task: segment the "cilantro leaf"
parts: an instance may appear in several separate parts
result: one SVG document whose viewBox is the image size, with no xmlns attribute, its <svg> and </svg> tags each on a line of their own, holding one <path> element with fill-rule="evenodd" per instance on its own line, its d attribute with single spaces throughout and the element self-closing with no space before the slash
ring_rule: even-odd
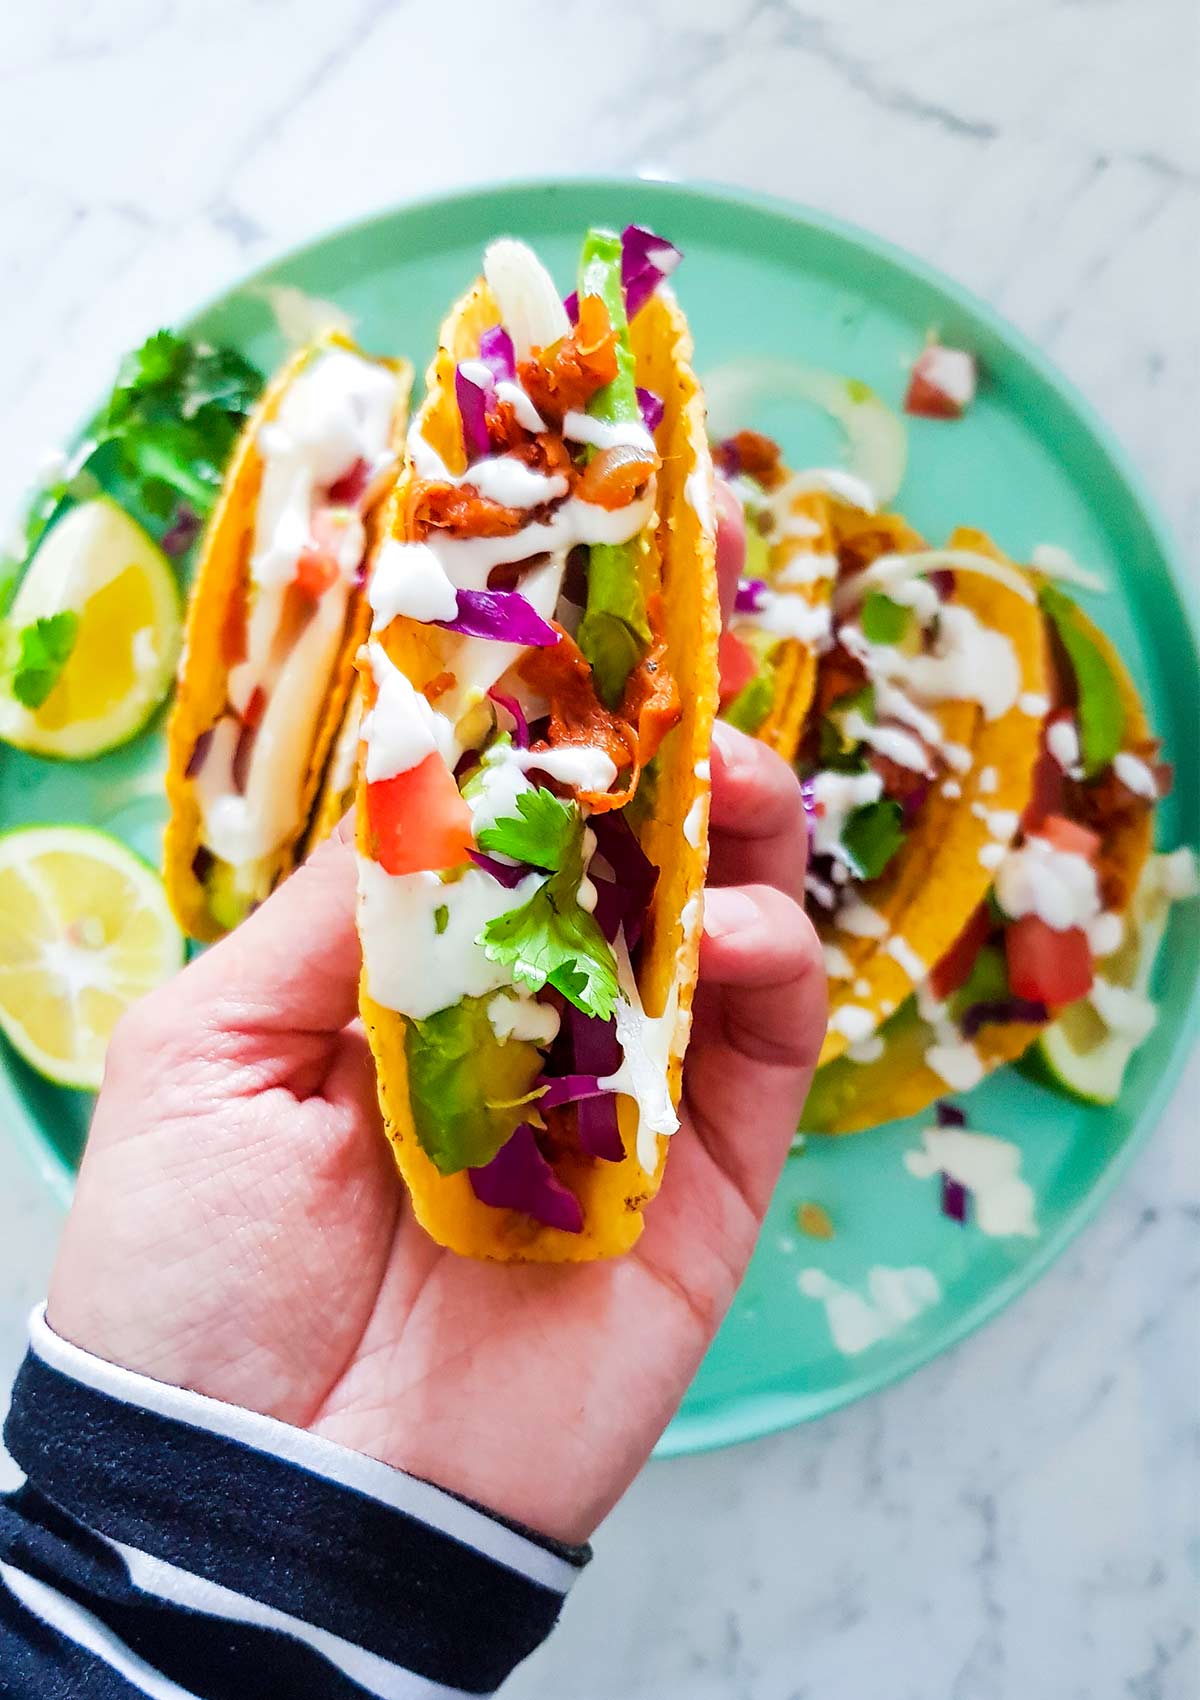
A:
<svg viewBox="0 0 1200 1700">
<path fill-rule="evenodd" d="M 864 601 L 861 616 L 862 632 L 870 643 L 884 645 L 896 645 L 904 636 L 910 623 L 911 610 L 896 602 L 882 592 L 870 591 Z"/>
<path fill-rule="evenodd" d="M 872 880 L 881 873 L 901 846 L 904 837 L 902 807 L 893 799 L 881 798 L 856 809 L 849 815 L 841 834 L 842 845 L 854 864 L 859 878 Z"/>
<path fill-rule="evenodd" d="M 478 940 L 490 960 L 512 966 L 514 981 L 535 991 L 550 983 L 586 1014 L 610 1018 L 618 992 L 616 964 L 611 948 L 592 915 L 580 906 L 577 892 L 583 876 L 583 817 L 577 805 L 562 803 L 548 792 L 522 793 L 517 806 L 531 799 L 520 821 L 507 818 L 480 835 L 480 847 L 532 860 L 539 856 L 544 867 L 554 864 L 547 879 L 525 904 L 488 922 Z M 539 796 L 548 799 L 544 804 L 532 800 Z"/>
<path fill-rule="evenodd" d="M 519 793 L 516 799 L 517 818 L 506 816 L 478 833 L 478 847 L 487 852 L 510 856 L 513 860 L 553 872 L 562 867 L 579 829 L 580 815 L 577 805 L 559 799 L 546 789 L 540 788 Z"/>
<path fill-rule="evenodd" d="M 13 696 L 27 709 L 34 710 L 42 706 L 55 686 L 75 646 L 79 623 L 78 614 L 68 610 L 37 619 L 17 632 L 18 651 L 12 671 L 11 688 Z"/>
</svg>

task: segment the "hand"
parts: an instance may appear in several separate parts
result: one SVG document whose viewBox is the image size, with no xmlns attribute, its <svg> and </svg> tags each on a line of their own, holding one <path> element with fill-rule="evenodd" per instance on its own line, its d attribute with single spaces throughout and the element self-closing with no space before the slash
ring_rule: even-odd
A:
<svg viewBox="0 0 1200 1700">
<path fill-rule="evenodd" d="M 414 1221 L 379 1123 L 371 1059 L 355 1014 L 360 955 L 354 928 L 354 855 L 340 837 L 321 848 L 251 919 L 124 1019 L 114 1040 L 50 1294 L 47 1320 L 59 1334 L 111 1362 L 282 1419 L 407 1470 L 569 1542 L 585 1540 L 636 1474 L 685 1390 L 740 1282 L 806 1093 L 825 1025 L 825 979 L 814 934 L 799 905 L 805 827 L 798 789 L 784 762 L 760 745 L 722 726 L 713 750 L 712 859 L 694 1029 L 685 1072 L 683 1125 L 673 1139 L 664 1183 L 636 1249 L 623 1260 L 580 1266 L 507 1266 L 465 1261 L 435 1246 Z"/>
</svg>

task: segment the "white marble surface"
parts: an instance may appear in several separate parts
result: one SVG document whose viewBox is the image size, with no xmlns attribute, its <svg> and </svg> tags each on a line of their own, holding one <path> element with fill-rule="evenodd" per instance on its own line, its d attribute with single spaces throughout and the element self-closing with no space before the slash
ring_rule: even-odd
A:
<svg viewBox="0 0 1200 1700">
<path fill-rule="evenodd" d="M 0 9 L 0 510 L 7 511 L 42 447 L 70 425 L 105 382 L 117 351 L 286 244 L 395 199 L 496 175 L 617 168 L 709 177 L 787 194 L 864 223 L 950 270 L 1035 336 L 1115 426 L 1186 546 L 1200 542 L 1200 486 L 1195 431 L 1200 144 L 1195 125 L 1199 18 L 1193 0 L 745 0 L 641 0 L 641 4 L 388 4 L 386 0 L 45 0 Z M 1104 1214 L 1039 1286 L 985 1332 L 891 1392 L 808 1429 L 721 1455 L 651 1467 L 606 1528 L 560 1632 L 510 1686 L 516 1700 L 1196 1700 L 1197 1668 L 1197 1287 L 1200 1282 L 1200 1188 L 1194 1131 L 1200 1069 L 1194 1060 L 1156 1138 Z M 0 1140 L 0 1385 L 18 1358 L 23 1311 L 43 1289 L 60 1216 L 23 1158 Z M 520 116 L 504 97 L 518 76 L 541 122 Z"/>
</svg>

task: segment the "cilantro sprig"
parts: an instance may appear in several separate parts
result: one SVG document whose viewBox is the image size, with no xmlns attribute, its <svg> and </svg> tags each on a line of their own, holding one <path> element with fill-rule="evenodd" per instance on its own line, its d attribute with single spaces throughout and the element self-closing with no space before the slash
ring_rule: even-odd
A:
<svg viewBox="0 0 1200 1700">
<path fill-rule="evenodd" d="M 488 959 L 512 967 L 514 981 L 534 992 L 549 984 L 586 1014 L 610 1019 L 619 993 L 614 953 L 592 915 L 580 906 L 577 893 L 584 875 L 583 852 L 584 819 L 578 805 L 560 800 L 543 787 L 517 797 L 518 817 L 505 816 L 479 834 L 480 848 L 532 864 L 550 875 L 525 904 L 488 922 L 479 938 Z"/>
<path fill-rule="evenodd" d="M 57 476 L 37 494 L 26 520 L 23 557 L 27 560 L 54 519 L 67 503 L 90 498 L 112 482 L 121 485 L 119 499 L 145 521 L 168 523 L 182 501 L 201 520 L 211 511 L 236 439 L 263 385 L 263 373 L 234 350 L 193 341 L 162 329 L 123 359 L 112 393 Z"/>
<path fill-rule="evenodd" d="M 50 616 L 41 617 L 20 629 L 0 622 L 3 667 L 11 693 L 27 710 L 39 709 L 49 696 L 74 648 L 78 631 L 79 619 L 76 613 L 66 610 Z"/>
</svg>

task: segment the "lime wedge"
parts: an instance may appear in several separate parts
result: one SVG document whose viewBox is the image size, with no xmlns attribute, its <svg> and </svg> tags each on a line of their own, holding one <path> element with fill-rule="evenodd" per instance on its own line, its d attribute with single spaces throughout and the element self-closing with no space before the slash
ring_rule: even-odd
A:
<svg viewBox="0 0 1200 1700">
<path fill-rule="evenodd" d="M 95 1090 L 100 1085 L 106 1048 L 118 1018 L 132 1003 L 167 979 L 184 961 L 184 944 L 157 874 L 121 843 L 103 832 L 81 827 L 29 827 L 0 834 L 0 1028 L 24 1058 L 41 1074 L 60 1085 Z"/>
<path fill-rule="evenodd" d="M 27 709 L 6 690 L 0 692 L 0 738 L 35 754 L 77 760 L 94 756 L 129 740 L 141 729 L 168 692 L 178 657 L 181 633 L 180 595 L 171 563 L 153 541 L 121 508 L 105 497 L 75 506 L 48 534 L 25 573 L 7 619 L 13 632 L 64 610 L 76 613 L 79 621 L 73 647 L 59 677 L 40 707 Z"/>
<path fill-rule="evenodd" d="M 1189 894 L 1171 876 L 1176 857 L 1155 854 L 1147 861 L 1125 921 L 1124 939 L 1116 951 L 1096 964 L 1096 980 L 1090 995 L 1067 1007 L 1039 1037 L 1036 1045 L 1042 1062 L 1057 1084 L 1077 1098 L 1099 1105 L 1113 1104 L 1120 1093 L 1128 1061 L 1154 1025 L 1156 1010 L 1149 996 L 1155 960 L 1161 944 L 1172 898 Z"/>
</svg>

